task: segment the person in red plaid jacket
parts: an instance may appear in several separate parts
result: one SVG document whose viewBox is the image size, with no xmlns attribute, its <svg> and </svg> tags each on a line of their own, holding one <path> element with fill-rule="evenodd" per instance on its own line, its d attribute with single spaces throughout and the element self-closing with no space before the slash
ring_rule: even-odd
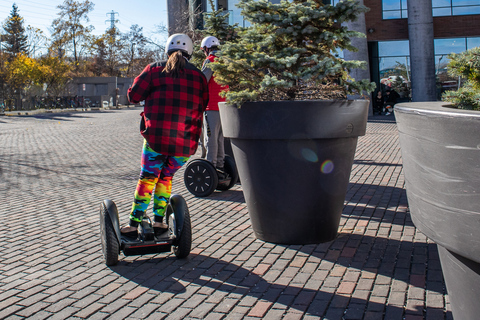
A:
<svg viewBox="0 0 480 320">
<path fill-rule="evenodd" d="M 165 51 L 168 56 L 168 60 L 153 63 L 147 66 L 139 76 L 135 78 L 133 85 L 128 91 L 128 98 L 131 103 L 138 103 L 145 100 L 144 110 L 141 114 L 140 130 L 144 140 L 140 176 L 134 197 L 129 224 L 121 228 L 121 232 L 128 236 L 134 237 L 138 236 L 137 228 L 143 216 L 147 209 L 153 193 L 154 199 L 154 204 L 153 208 L 155 233 L 163 233 L 168 227 L 163 221 L 167 204 L 171 194 L 172 180 L 174 173 L 185 164 L 191 155 L 196 152 L 203 122 L 203 114 L 208 104 L 209 96 L 207 80 L 200 70 L 188 62 L 193 50 L 193 44 L 190 38 L 184 34 L 173 34 L 167 41 Z"/>
</svg>

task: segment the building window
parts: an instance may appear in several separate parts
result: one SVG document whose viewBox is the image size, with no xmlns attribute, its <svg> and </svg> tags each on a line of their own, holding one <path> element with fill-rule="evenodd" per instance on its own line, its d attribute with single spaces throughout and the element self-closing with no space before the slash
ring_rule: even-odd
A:
<svg viewBox="0 0 480 320">
<path fill-rule="evenodd" d="M 392 87 L 400 94 L 402 98 L 408 98 L 409 94 L 410 72 L 409 43 L 408 39 L 403 41 L 384 41 L 378 42 L 379 70 L 380 87 L 382 91 L 387 87 Z"/>
<path fill-rule="evenodd" d="M 480 14 L 480 0 L 432 0 L 432 12 L 433 16 L 444 16 L 461 15 Z M 382 0 L 382 7 L 383 19 L 395 19 L 408 18 L 407 7 L 407 0 Z M 338 2 L 340 0 L 333 0 Z"/>
<path fill-rule="evenodd" d="M 442 16 L 461 15 L 480 14 L 480 0 L 432 0 L 432 4 L 433 16 Z"/>
<path fill-rule="evenodd" d="M 382 9 L 383 19 L 395 19 L 408 18 L 407 7 L 407 0 L 382 0 Z"/>
<path fill-rule="evenodd" d="M 244 20 L 243 16 L 241 14 L 241 10 L 236 7 L 236 4 L 240 1 L 238 0 L 228 0 L 229 16 L 229 24 L 233 25 L 237 23 L 238 25 L 242 27 L 246 27 L 250 25 L 250 23 Z"/>
<path fill-rule="evenodd" d="M 380 82 L 380 86 L 383 90 L 387 87 L 393 87 L 399 92 L 404 91 L 407 95 L 410 81 L 410 77 L 411 71 L 410 67 L 409 46 L 409 40 L 403 41 L 382 41 L 378 42 L 378 69 Z M 450 76 L 447 71 L 447 66 L 449 62 L 448 55 L 452 53 L 460 53 L 466 50 L 480 46 L 480 37 L 470 37 L 468 38 L 454 38 L 434 39 L 435 69 L 435 73 L 437 80 L 437 97 L 440 101 L 442 92 L 449 90 L 455 90 L 458 88 L 460 79 Z"/>
<path fill-rule="evenodd" d="M 480 37 L 472 37 L 470 38 L 456 38 L 436 39 L 434 40 L 435 60 L 435 71 L 438 87 L 440 90 L 439 94 L 440 94 L 447 90 L 455 90 L 458 88 L 460 79 L 452 77 L 447 71 L 447 66 L 449 62 L 448 55 L 452 53 L 459 53 L 480 46 Z"/>
</svg>

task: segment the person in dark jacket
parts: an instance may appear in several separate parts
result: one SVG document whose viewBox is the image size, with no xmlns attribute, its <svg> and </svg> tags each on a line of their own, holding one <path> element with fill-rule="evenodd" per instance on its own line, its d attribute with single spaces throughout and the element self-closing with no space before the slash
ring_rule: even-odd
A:
<svg viewBox="0 0 480 320">
<path fill-rule="evenodd" d="M 373 114 L 382 114 L 384 106 L 384 98 L 381 90 L 379 90 L 373 100 Z"/>
<path fill-rule="evenodd" d="M 140 132 L 144 138 L 140 176 L 134 196 L 134 200 L 131 211 L 129 224 L 121 228 L 121 232 L 127 236 L 136 237 L 138 233 L 137 228 L 148 207 L 153 193 L 154 198 L 153 208 L 154 220 L 153 226 L 156 233 L 164 232 L 168 227 L 163 221 L 167 204 L 171 195 L 172 179 L 176 171 L 186 163 L 190 156 L 196 152 L 203 122 L 203 114 L 208 104 L 209 97 L 207 80 L 200 70 L 188 62 L 193 50 L 192 40 L 186 34 L 173 34 L 167 41 L 165 51 L 168 56 L 168 60 L 153 63 L 147 66 L 139 76 L 135 78 L 133 85 L 128 91 L 129 102 L 134 103 L 145 101 L 144 110 L 141 114 Z"/>
<path fill-rule="evenodd" d="M 396 103 L 398 98 L 400 97 L 398 93 L 393 89 L 389 88 L 388 90 L 387 88 L 385 102 L 386 115 L 389 115 L 394 112 L 393 111 L 394 106 Z"/>
</svg>

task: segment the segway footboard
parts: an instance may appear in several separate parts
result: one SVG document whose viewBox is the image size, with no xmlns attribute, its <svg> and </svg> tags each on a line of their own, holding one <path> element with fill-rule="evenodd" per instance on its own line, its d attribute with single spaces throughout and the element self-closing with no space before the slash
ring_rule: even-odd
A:
<svg viewBox="0 0 480 320">
<path fill-rule="evenodd" d="M 125 256 L 143 255 L 148 254 L 153 254 L 167 252 L 171 252 L 172 248 L 172 240 L 156 241 L 147 242 L 141 241 L 133 241 L 131 240 L 123 242 L 123 248 L 122 250 Z"/>
<path fill-rule="evenodd" d="M 164 234 L 156 237 L 153 229 L 151 220 L 146 216 L 142 221 L 139 226 L 139 234 L 136 240 L 122 235 L 122 250 L 125 256 L 140 255 L 149 254 L 153 254 L 165 252 L 171 252 L 172 244 L 174 237 L 168 232 Z"/>
</svg>

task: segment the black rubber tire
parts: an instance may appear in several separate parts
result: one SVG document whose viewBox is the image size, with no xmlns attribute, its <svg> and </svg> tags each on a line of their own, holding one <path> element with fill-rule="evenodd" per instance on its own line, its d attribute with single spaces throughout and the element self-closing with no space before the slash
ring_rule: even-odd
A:
<svg viewBox="0 0 480 320">
<path fill-rule="evenodd" d="M 195 159 L 188 164 L 184 172 L 184 177 L 185 185 L 189 192 L 198 197 L 204 197 L 208 196 L 214 192 L 218 184 L 218 177 L 215 169 L 209 161 L 201 159 Z"/>
<path fill-rule="evenodd" d="M 177 235 L 177 239 L 174 242 L 172 247 L 174 253 L 176 257 L 180 259 L 185 258 L 190 254 L 192 241 L 192 232 L 190 215 L 187 207 L 185 202 L 185 204 L 177 207 L 181 208 L 174 208 L 174 214 L 183 214 L 183 225 L 181 233 Z M 183 210 L 183 213 L 177 210 Z"/>
<path fill-rule="evenodd" d="M 224 164 L 224 169 L 227 174 L 231 177 L 230 183 L 228 185 L 218 184 L 216 189 L 220 190 L 225 191 L 223 190 L 228 190 L 234 186 L 238 181 L 238 177 L 239 177 L 235 162 L 233 158 L 234 157 L 228 156 L 230 155 L 225 155 Z"/>
<path fill-rule="evenodd" d="M 105 262 L 107 266 L 112 266 L 117 264 L 119 259 L 118 258 L 120 251 L 119 243 L 117 239 L 112 221 L 108 213 L 106 206 L 103 203 L 100 210 L 100 230 L 102 250 Z"/>
</svg>

